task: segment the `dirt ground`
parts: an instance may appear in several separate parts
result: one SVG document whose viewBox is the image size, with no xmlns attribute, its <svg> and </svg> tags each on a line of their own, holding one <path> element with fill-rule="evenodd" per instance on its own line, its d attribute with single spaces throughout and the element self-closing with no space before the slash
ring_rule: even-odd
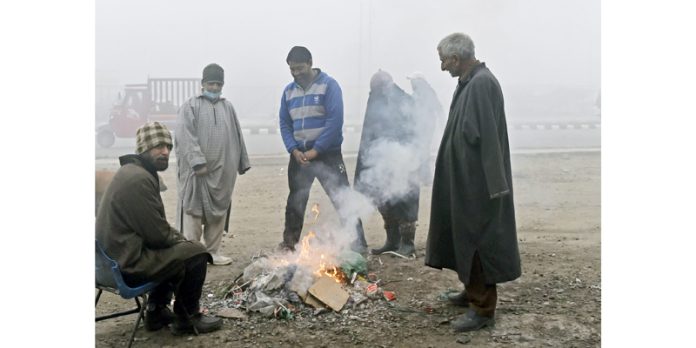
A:
<svg viewBox="0 0 696 348">
<path fill-rule="evenodd" d="M 442 301 L 440 295 L 445 291 L 462 289 L 454 271 L 426 268 L 423 263 L 430 211 L 431 186 L 422 187 L 416 243 L 418 259 L 408 260 L 386 256 L 369 259 L 369 269 L 385 281 L 383 289 L 395 291 L 397 298 L 394 302 L 374 301 L 366 307 L 319 315 L 303 314 L 290 321 L 269 319 L 253 312 L 246 320 L 224 319 L 223 330 L 201 336 L 175 337 L 167 329 L 149 333 L 141 327 L 136 334 L 135 347 L 275 347 L 279 346 L 326 347 L 332 346 L 409 347 L 505 346 L 512 347 L 595 347 L 601 345 L 600 204 L 600 152 L 576 152 L 572 153 L 518 154 L 512 158 L 519 245 L 523 272 L 519 280 L 499 285 L 499 299 L 495 326 L 473 333 L 454 333 L 447 322 L 464 311 Z M 217 291 L 232 281 L 250 262 L 251 257 L 261 251 L 270 251 L 280 242 L 283 226 L 285 200 L 287 196 L 286 158 L 252 158 L 252 170 L 238 179 L 234 195 L 230 234 L 223 238 L 222 252 L 235 260 L 230 266 L 209 266 L 202 302 L 203 307 L 215 300 Z M 122 347 L 128 342 L 135 315 L 95 323 L 96 347 Z M 385 237 L 380 216 L 375 212 L 364 224 L 369 247 L 381 247 Z M 162 174 L 169 190 L 163 194 L 168 219 L 173 224 L 176 192 L 175 169 L 171 168 Z M 309 204 L 319 203 L 322 208 L 320 219 L 338 219 L 319 183 L 314 183 Z M 133 303 L 108 293 L 102 295 L 96 314 L 132 307 Z M 348 156 L 345 160 L 349 174 L 354 172 L 355 158 Z M 115 162 L 97 165 L 98 169 L 117 169 Z"/>
</svg>

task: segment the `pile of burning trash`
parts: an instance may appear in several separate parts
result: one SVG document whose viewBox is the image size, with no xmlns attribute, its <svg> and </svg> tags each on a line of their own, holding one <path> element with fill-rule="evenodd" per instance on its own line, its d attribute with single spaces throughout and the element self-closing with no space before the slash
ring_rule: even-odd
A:
<svg viewBox="0 0 696 348">
<path fill-rule="evenodd" d="M 222 288 L 218 295 L 222 299 L 208 304 L 208 309 L 223 317 L 240 318 L 247 316 L 244 312 L 258 312 L 265 316 L 280 319 L 293 319 L 295 315 L 303 311 L 312 311 L 316 314 L 332 310 L 338 313 L 345 308 L 354 309 L 366 302 L 372 300 L 392 301 L 396 298 L 393 292 L 381 289 L 379 280 L 374 273 L 368 273 L 367 261 L 363 256 L 348 249 L 338 250 L 332 243 L 320 240 L 314 231 L 310 231 L 301 241 L 301 247 L 294 253 L 280 253 L 254 256 L 252 261 L 232 283 Z"/>
</svg>

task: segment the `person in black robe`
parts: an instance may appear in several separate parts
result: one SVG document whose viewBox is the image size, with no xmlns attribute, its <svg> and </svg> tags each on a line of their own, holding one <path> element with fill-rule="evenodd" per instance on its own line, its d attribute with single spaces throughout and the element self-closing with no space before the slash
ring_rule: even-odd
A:
<svg viewBox="0 0 696 348">
<path fill-rule="evenodd" d="M 374 202 L 383 218 L 387 239 L 383 247 L 371 250 L 372 255 L 391 251 L 407 257 L 415 256 L 414 240 L 418 215 L 420 191 L 418 166 L 413 163 L 415 140 L 413 113 L 413 99 L 393 82 L 391 75 L 381 69 L 371 77 L 371 88 L 364 120 L 354 180 L 355 189 L 368 197 Z"/>
<path fill-rule="evenodd" d="M 455 33 L 444 38 L 437 47 L 441 63 L 441 69 L 459 79 L 451 104 L 448 120 L 438 152 L 433 183 L 430 226 L 426 246 L 425 265 L 440 269 L 445 268 L 457 271 L 459 280 L 464 283 L 465 291 L 449 298 L 453 303 L 469 307 L 466 313 L 451 323 L 456 331 L 472 331 L 493 324 L 497 300 L 497 284 L 517 279 L 521 274 L 520 258 L 517 241 L 510 156 L 502 90 L 497 80 L 485 64 L 475 59 L 474 44 L 467 34 Z"/>
</svg>

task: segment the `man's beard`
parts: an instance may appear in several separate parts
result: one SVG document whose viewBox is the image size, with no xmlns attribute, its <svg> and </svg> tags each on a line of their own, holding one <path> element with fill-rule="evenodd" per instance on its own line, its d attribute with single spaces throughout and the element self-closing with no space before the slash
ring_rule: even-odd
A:
<svg viewBox="0 0 696 348">
<path fill-rule="evenodd" d="M 167 169 L 168 167 L 168 158 L 163 156 L 160 156 L 156 158 L 151 157 L 149 153 L 144 153 L 140 155 L 147 161 L 158 171 L 163 171 Z"/>
<path fill-rule="evenodd" d="M 152 162 L 155 168 L 159 171 L 163 171 L 167 169 L 168 167 L 168 158 L 160 156 L 156 159 L 152 159 Z"/>
</svg>

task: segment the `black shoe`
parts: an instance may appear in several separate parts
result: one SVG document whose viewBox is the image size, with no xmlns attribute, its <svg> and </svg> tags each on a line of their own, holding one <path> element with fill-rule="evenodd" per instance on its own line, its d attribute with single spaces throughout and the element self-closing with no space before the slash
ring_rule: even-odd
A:
<svg viewBox="0 0 696 348">
<path fill-rule="evenodd" d="M 145 317 L 144 324 L 146 331 L 156 331 L 168 325 L 174 321 L 175 316 L 169 308 L 165 305 L 160 305 L 148 304 L 148 308 L 145 312 Z"/>
<path fill-rule="evenodd" d="M 290 253 L 295 251 L 295 250 L 294 246 L 291 246 L 285 243 L 286 242 L 281 242 L 277 247 L 277 249 L 276 250 L 282 253 Z"/>
<path fill-rule="evenodd" d="M 412 244 L 402 243 L 398 250 L 394 251 L 398 254 L 403 256 L 407 258 L 411 258 L 415 257 L 415 246 Z"/>
<path fill-rule="evenodd" d="M 365 255 L 367 252 L 367 246 L 359 243 L 352 243 L 350 247 L 350 248 L 352 251 L 362 255 Z"/>
<path fill-rule="evenodd" d="M 358 223 L 356 225 L 356 232 L 357 236 L 355 240 L 351 244 L 351 250 L 362 255 L 366 255 L 368 251 L 368 247 L 367 242 L 364 235 L 364 230 L 362 226 L 362 223 L 360 219 L 358 219 Z"/>
<path fill-rule="evenodd" d="M 400 236 L 398 229 L 398 225 L 385 223 L 385 228 L 387 236 L 387 240 L 385 242 L 384 246 L 378 249 L 371 249 L 371 254 L 378 255 L 390 251 L 395 251 L 399 249 Z"/>
<path fill-rule="evenodd" d="M 207 333 L 219 330 L 222 326 L 222 319 L 217 317 L 205 315 L 198 313 L 189 318 L 177 316 L 171 326 L 171 330 L 174 335 L 194 334 Z"/>
<path fill-rule="evenodd" d="M 450 323 L 453 329 L 457 332 L 464 332 L 475 331 L 488 326 L 492 326 L 494 323 L 494 317 L 486 317 L 478 315 L 474 310 L 470 309 L 465 314 L 457 318 Z"/>
<path fill-rule="evenodd" d="M 379 255 L 389 251 L 394 251 L 398 250 L 398 244 L 395 245 L 388 242 L 386 242 L 384 246 L 380 248 L 376 249 L 372 249 L 370 250 L 371 254 L 375 255 Z"/>
<path fill-rule="evenodd" d="M 400 242 L 400 248 L 395 252 L 407 258 L 410 257 L 415 257 L 415 250 L 414 241 L 416 229 L 416 222 L 403 222 L 399 224 L 398 229 L 401 237 Z"/>
<path fill-rule="evenodd" d="M 464 307 L 468 307 L 469 305 L 469 300 L 466 293 L 466 290 L 464 290 L 459 293 L 451 293 L 447 295 L 449 302 L 455 305 Z"/>
</svg>

